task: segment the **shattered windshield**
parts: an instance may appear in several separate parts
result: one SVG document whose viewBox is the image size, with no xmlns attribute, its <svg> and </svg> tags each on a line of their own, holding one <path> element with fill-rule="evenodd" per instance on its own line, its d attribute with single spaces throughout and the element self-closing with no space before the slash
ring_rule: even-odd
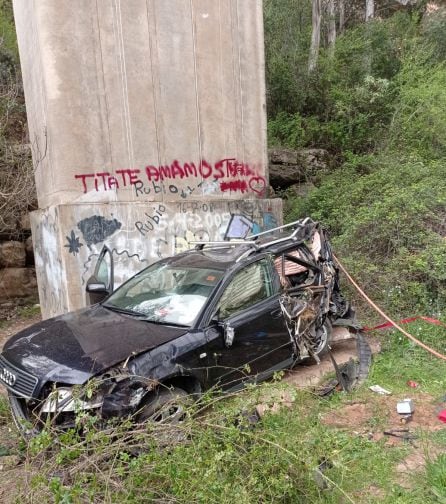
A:
<svg viewBox="0 0 446 504">
<path fill-rule="evenodd" d="M 225 272 L 217 270 L 185 266 L 178 266 L 162 263 L 156 263 L 127 282 L 106 300 L 105 307 L 120 312 L 144 317 L 146 321 L 184 326 L 191 326 Z"/>
</svg>

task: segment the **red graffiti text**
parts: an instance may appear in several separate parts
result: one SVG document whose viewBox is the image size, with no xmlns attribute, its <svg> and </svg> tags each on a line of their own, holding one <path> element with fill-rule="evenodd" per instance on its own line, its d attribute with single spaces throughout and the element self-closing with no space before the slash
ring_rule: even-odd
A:
<svg viewBox="0 0 446 504">
<path fill-rule="evenodd" d="M 134 186 L 137 194 L 150 191 L 150 187 L 146 188 L 146 184 L 160 183 L 166 181 L 190 180 L 195 179 L 199 182 L 198 187 L 207 179 L 218 184 L 221 192 L 238 192 L 243 193 L 252 192 L 260 196 L 264 194 L 266 189 L 266 180 L 261 174 L 261 165 L 255 165 L 241 162 L 234 158 L 224 158 L 212 164 L 203 159 L 198 163 L 189 162 L 184 164 L 175 159 L 172 164 L 159 166 L 149 165 L 142 171 L 138 169 L 125 169 L 117 170 L 112 174 L 108 172 L 77 174 L 74 178 L 81 181 L 84 193 L 91 191 L 102 191 L 115 190 L 129 186 Z M 178 188 L 173 181 L 169 183 L 169 192 L 178 192 Z M 195 189 L 188 186 L 190 195 Z"/>
</svg>

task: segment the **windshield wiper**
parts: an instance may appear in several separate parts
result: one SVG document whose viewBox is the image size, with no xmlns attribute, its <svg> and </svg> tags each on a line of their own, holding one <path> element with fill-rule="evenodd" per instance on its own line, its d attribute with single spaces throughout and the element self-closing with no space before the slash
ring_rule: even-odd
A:
<svg viewBox="0 0 446 504">
<path fill-rule="evenodd" d="M 146 322 L 155 324 L 160 325 L 164 325 L 182 328 L 188 328 L 191 326 L 187 325 L 174 323 L 165 321 L 155 320 L 149 318 L 145 318 L 144 321 Z"/>
<path fill-rule="evenodd" d="M 114 305 L 107 304 L 103 304 L 102 306 L 115 312 L 139 317 L 145 317 L 146 315 L 140 312 L 135 311 L 130 309 L 121 308 Z"/>
</svg>

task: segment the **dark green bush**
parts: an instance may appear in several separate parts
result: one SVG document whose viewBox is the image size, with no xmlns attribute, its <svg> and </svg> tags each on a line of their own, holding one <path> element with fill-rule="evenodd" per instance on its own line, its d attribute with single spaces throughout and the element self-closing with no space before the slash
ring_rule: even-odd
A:
<svg viewBox="0 0 446 504">
<path fill-rule="evenodd" d="M 442 236 L 446 211 L 446 162 L 426 162 L 419 158 L 386 154 L 379 156 L 353 157 L 340 169 L 323 180 L 322 184 L 305 199 L 296 199 L 288 217 L 295 218 L 305 215 L 311 215 L 325 224 L 331 232 L 336 250 L 362 284 L 369 288 L 369 294 L 395 313 L 404 314 L 416 311 L 432 313 L 442 311 L 446 306 L 446 242 Z"/>
</svg>

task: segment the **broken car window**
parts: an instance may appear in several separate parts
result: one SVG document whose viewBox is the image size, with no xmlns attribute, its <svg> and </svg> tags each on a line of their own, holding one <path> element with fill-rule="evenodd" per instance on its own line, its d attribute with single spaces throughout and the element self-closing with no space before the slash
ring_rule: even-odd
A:
<svg viewBox="0 0 446 504">
<path fill-rule="evenodd" d="M 260 301 L 269 297 L 274 294 L 274 289 L 267 260 L 262 260 L 249 265 L 237 273 L 225 290 L 218 304 L 217 309 L 219 309 L 220 317 L 223 319 L 228 317 L 251 306 Z"/>
<path fill-rule="evenodd" d="M 155 263 L 121 287 L 110 297 L 104 305 L 105 307 L 137 312 L 144 315 L 146 321 L 185 326 L 191 326 L 223 275 L 222 271 L 186 266 L 177 266 L 159 263 Z"/>
</svg>

